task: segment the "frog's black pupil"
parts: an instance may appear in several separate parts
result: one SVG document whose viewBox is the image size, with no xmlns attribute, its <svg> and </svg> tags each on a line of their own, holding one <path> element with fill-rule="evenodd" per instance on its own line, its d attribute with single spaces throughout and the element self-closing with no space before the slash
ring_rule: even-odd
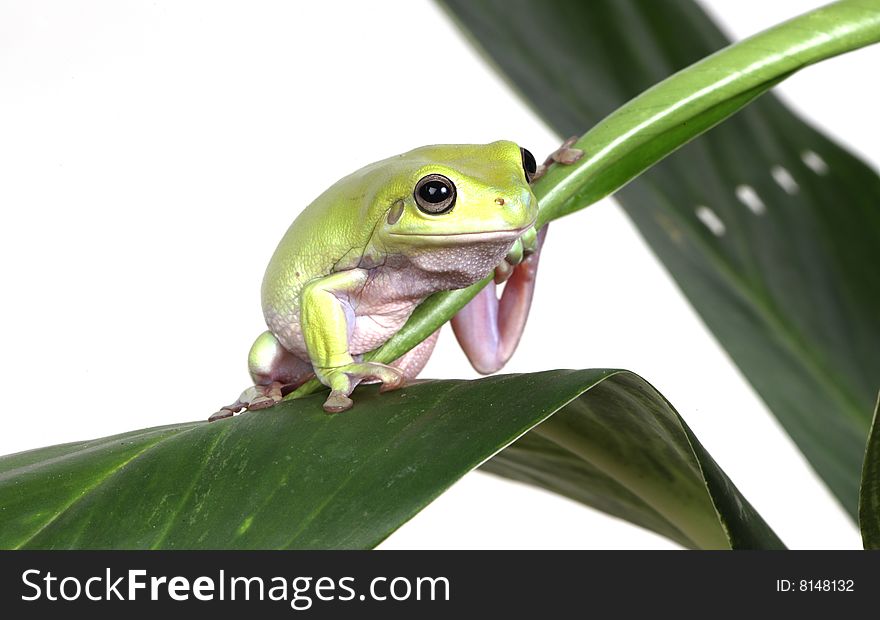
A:
<svg viewBox="0 0 880 620">
<path fill-rule="evenodd" d="M 449 194 L 449 188 L 439 180 L 434 180 L 426 183 L 420 188 L 419 193 L 421 198 L 430 203 L 439 203 L 444 201 Z"/>
<path fill-rule="evenodd" d="M 534 175 L 537 170 L 537 164 L 535 159 L 531 152 L 524 148 L 520 148 L 521 151 L 523 167 L 528 176 Z"/>
</svg>

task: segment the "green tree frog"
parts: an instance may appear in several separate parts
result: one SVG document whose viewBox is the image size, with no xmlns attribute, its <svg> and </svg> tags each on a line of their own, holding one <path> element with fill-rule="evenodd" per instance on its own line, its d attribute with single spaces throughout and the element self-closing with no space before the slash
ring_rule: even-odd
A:
<svg viewBox="0 0 880 620">
<path fill-rule="evenodd" d="M 258 409 L 273 405 L 287 392 L 314 376 L 331 389 L 323 408 L 328 412 L 340 412 L 352 407 L 351 393 L 361 381 L 381 381 L 383 390 L 397 388 L 421 371 L 435 346 L 438 332 L 390 365 L 361 361 L 364 353 L 377 348 L 398 331 L 419 303 L 435 292 L 466 287 L 494 271 L 496 283 L 507 281 L 500 299 L 491 283 L 452 319 L 453 331 L 474 368 L 485 375 L 501 369 L 516 348 L 529 312 L 541 245 L 547 229 L 535 231 L 538 204 L 529 183 L 540 169 L 531 153 L 508 140 L 482 145 L 436 145 L 422 147 L 369 165 L 338 181 L 304 209 L 283 236 L 268 265 L 262 285 L 262 307 L 268 329 L 257 338 L 247 360 L 254 386 L 210 418 L 217 420 L 244 409 Z"/>
</svg>

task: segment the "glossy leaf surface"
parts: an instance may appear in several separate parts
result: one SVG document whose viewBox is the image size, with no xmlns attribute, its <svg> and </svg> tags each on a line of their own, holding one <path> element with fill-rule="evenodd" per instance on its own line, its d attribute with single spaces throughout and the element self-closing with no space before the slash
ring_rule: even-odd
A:
<svg viewBox="0 0 880 620">
<path fill-rule="evenodd" d="M 0 458 L 0 548 L 369 548 L 376 545 L 462 476 L 526 434 L 493 465 L 495 471 L 516 468 L 517 477 L 545 486 L 664 534 L 686 546 L 704 548 L 777 548 L 782 544 L 702 448 L 666 400 L 638 376 L 619 371 L 587 370 L 499 376 L 476 381 L 429 381 L 380 395 L 374 387 L 359 389 L 356 409 L 341 415 L 326 415 L 321 409 L 322 396 L 300 399 L 212 424 L 194 423 L 145 430 L 92 441 L 56 446 Z M 548 473 L 547 450 L 566 465 Z"/>
</svg>

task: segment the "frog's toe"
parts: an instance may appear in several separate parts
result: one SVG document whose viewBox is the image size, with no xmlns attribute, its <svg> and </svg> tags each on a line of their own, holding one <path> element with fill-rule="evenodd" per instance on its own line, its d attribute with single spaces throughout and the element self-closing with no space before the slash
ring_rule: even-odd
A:
<svg viewBox="0 0 880 620">
<path fill-rule="evenodd" d="M 247 409 L 250 411 L 254 411 L 263 409 L 268 408 L 274 405 L 280 401 L 269 397 L 258 397 L 248 404 Z"/>
<path fill-rule="evenodd" d="M 579 140 L 579 136 L 575 135 L 568 138 L 549 156 L 545 164 L 549 164 L 550 162 L 568 165 L 575 163 L 584 155 L 584 150 L 572 147 Z"/>
<path fill-rule="evenodd" d="M 358 362 L 342 368 L 342 372 L 351 379 L 354 386 L 363 381 L 377 381 L 382 383 L 384 389 L 394 389 L 401 386 L 404 380 L 404 376 L 401 370 L 392 366 L 376 362 Z"/>
<path fill-rule="evenodd" d="M 562 147 L 551 155 L 553 162 L 565 165 L 570 165 L 575 163 L 581 159 L 585 152 L 581 149 Z"/>
<path fill-rule="evenodd" d="M 328 413 L 339 413 L 347 410 L 351 408 L 353 404 L 353 400 L 341 392 L 332 391 L 323 405 L 323 409 Z"/>
<path fill-rule="evenodd" d="M 540 250 L 539 239 L 539 231 L 533 226 L 524 232 L 520 239 L 523 249 L 523 258 L 526 258 Z M 542 230 L 546 229 L 549 224 L 545 224 Z M 543 240 L 543 236 L 541 238 L 540 244 Z"/>
<path fill-rule="evenodd" d="M 395 367 L 373 362 L 367 364 L 371 367 L 369 371 L 372 375 L 374 379 L 379 380 L 382 384 L 380 388 L 380 392 L 384 392 L 400 388 L 405 384 L 405 376 L 401 370 Z"/>
<path fill-rule="evenodd" d="M 512 265 L 516 265 L 523 261 L 524 253 L 524 245 L 522 239 L 517 239 L 512 245 L 505 258 L 505 262 L 506 262 Z"/>
<path fill-rule="evenodd" d="M 400 374 L 391 380 L 383 381 L 379 390 L 381 394 L 382 393 L 394 390 L 399 389 L 405 385 L 406 379 L 403 374 Z"/>
<path fill-rule="evenodd" d="M 377 381 L 383 383 L 380 392 L 400 388 L 405 383 L 405 375 L 400 369 L 376 362 L 356 362 L 347 365 L 335 368 L 330 371 L 325 370 L 318 374 L 322 381 L 331 388 L 331 392 L 324 405 L 324 410 L 331 413 L 337 413 L 351 408 L 352 402 L 349 396 L 360 383 L 367 381 Z"/>
<path fill-rule="evenodd" d="M 495 267 L 494 274 L 494 282 L 497 284 L 501 284 L 507 281 L 515 271 L 515 266 L 504 260 Z"/>
<path fill-rule="evenodd" d="M 276 380 L 266 385 L 256 385 L 249 388 L 239 397 L 239 401 L 245 403 L 248 410 L 256 410 L 268 408 L 281 401 L 282 397 L 282 384 Z"/>
<path fill-rule="evenodd" d="M 241 400 L 244 396 L 243 393 L 241 397 L 233 403 L 222 407 L 208 418 L 208 422 L 213 422 L 232 417 L 234 415 L 246 409 L 247 408 L 247 404 Z"/>
<path fill-rule="evenodd" d="M 283 394 L 282 390 L 285 386 L 276 381 L 266 385 L 256 385 L 247 389 L 241 394 L 236 402 L 230 405 L 225 406 L 208 418 L 209 423 L 231 417 L 235 414 L 245 410 L 252 411 L 263 409 L 270 407 L 281 401 Z"/>
<path fill-rule="evenodd" d="M 571 165 L 580 160 L 586 154 L 583 150 L 572 147 L 578 140 L 580 136 L 572 136 L 565 141 L 561 146 L 548 156 L 546 160 L 541 165 L 537 166 L 537 170 L 532 176 L 530 182 L 533 183 L 542 177 L 553 164 Z"/>
<path fill-rule="evenodd" d="M 230 405 L 229 407 L 224 407 L 219 410 L 213 414 L 208 418 L 208 422 L 213 422 L 227 418 L 231 417 L 241 408 L 240 406 L 237 410 L 233 410 Z"/>
</svg>

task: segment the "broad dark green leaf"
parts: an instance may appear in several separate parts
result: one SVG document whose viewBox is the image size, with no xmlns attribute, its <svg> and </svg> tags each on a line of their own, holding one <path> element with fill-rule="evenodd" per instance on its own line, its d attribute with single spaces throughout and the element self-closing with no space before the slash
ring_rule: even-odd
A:
<svg viewBox="0 0 880 620">
<path fill-rule="evenodd" d="M 615 195 L 704 320 L 852 516 L 857 512 L 861 460 L 880 372 L 876 343 L 880 341 L 880 281 L 872 267 L 880 262 L 880 179 L 873 170 L 794 116 L 776 98 L 767 95 L 653 167 Z M 729 43 L 700 8 L 690 0 L 621 0 L 522 2 L 443 0 L 460 23 L 541 116 L 563 136 L 581 133 L 650 86 Z M 867 2 L 849 2 L 847 7 L 876 14 L 880 8 Z"/>
<path fill-rule="evenodd" d="M 865 452 L 860 493 L 859 520 L 863 543 L 865 549 L 880 550 L 880 424 L 878 420 L 880 416 L 880 398 L 878 400 Z"/>
<path fill-rule="evenodd" d="M 522 436 L 499 457 L 495 470 L 514 469 L 520 478 L 557 488 L 578 500 L 657 531 L 691 548 L 780 548 L 780 541 L 701 447 L 676 412 L 651 386 L 633 374 L 617 371 L 587 370 L 499 376 L 473 381 L 430 381 L 381 395 L 372 387 L 359 390 L 356 410 L 332 417 L 321 410 L 322 396 L 301 399 L 212 424 L 192 423 L 144 430 L 88 442 L 67 444 L 0 458 L 0 548 L 368 548 L 376 545 L 462 476 Z M 554 469 L 553 458 L 564 465 Z"/>
</svg>

